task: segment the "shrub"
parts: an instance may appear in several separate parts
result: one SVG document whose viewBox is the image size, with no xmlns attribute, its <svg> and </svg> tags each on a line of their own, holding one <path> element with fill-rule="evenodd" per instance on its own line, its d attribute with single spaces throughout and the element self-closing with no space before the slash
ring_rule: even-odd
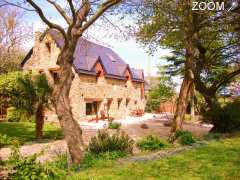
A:
<svg viewBox="0 0 240 180">
<path fill-rule="evenodd" d="M 176 134 L 176 138 L 179 140 L 180 144 L 185 145 L 191 145 L 195 143 L 196 142 L 192 135 L 192 133 L 188 131 L 177 131 Z"/>
<path fill-rule="evenodd" d="M 52 164 L 56 167 L 60 169 L 64 170 L 68 169 L 68 157 L 67 153 L 58 153 L 56 158 Z"/>
<path fill-rule="evenodd" d="M 120 123 L 112 122 L 110 122 L 108 126 L 109 129 L 119 129 L 121 125 Z"/>
<path fill-rule="evenodd" d="M 89 142 L 88 150 L 89 152 L 94 154 L 98 154 L 106 152 L 111 152 L 116 151 L 128 153 L 132 153 L 133 145 L 134 142 L 133 141 L 128 135 L 123 132 L 118 132 L 112 135 L 112 136 L 105 130 L 101 130 L 99 131 L 97 136 L 92 138 L 90 144 Z"/>
<path fill-rule="evenodd" d="M 159 138 L 155 136 L 151 135 L 150 135 L 137 142 L 137 146 L 142 150 L 150 150 L 150 151 L 162 149 L 168 147 L 169 144 L 166 141 L 162 140 Z"/>
<path fill-rule="evenodd" d="M 240 130 L 240 98 L 232 102 L 228 102 L 222 107 L 216 107 L 207 111 L 204 115 L 205 119 L 209 120 L 213 125 L 214 126 L 212 130 L 210 131 L 215 132 L 224 133 L 237 131 Z"/>
<path fill-rule="evenodd" d="M 26 157 L 22 157 L 20 154 L 19 150 L 19 146 L 16 142 L 12 148 L 11 156 L 9 159 L 8 163 L 11 167 L 12 170 L 10 176 L 12 180 L 16 179 L 16 180 L 20 179 L 35 180 L 56 179 L 59 179 L 63 174 L 63 172 L 53 166 L 49 166 L 46 164 L 41 164 L 37 161 L 37 157 L 41 154 L 36 154 Z"/>
<path fill-rule="evenodd" d="M 20 122 L 18 121 L 25 122 L 34 122 L 34 117 L 27 118 L 26 113 L 17 109 L 14 107 L 9 107 L 7 110 L 7 118 L 6 116 L 7 121 L 12 122 Z"/>
<path fill-rule="evenodd" d="M 6 117 L 7 121 L 12 122 L 19 122 L 21 118 L 21 114 L 13 107 L 9 107 L 7 110 L 7 116 Z"/>
<path fill-rule="evenodd" d="M 1 148 L 6 145 L 10 145 L 12 142 L 12 138 L 11 138 L 4 134 L 0 134 L 0 148 Z"/>
</svg>

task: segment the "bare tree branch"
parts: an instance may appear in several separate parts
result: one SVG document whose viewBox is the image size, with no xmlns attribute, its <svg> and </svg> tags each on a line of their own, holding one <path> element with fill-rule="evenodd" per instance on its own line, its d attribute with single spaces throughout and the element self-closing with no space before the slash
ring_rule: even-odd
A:
<svg viewBox="0 0 240 180">
<path fill-rule="evenodd" d="M 20 4 L 14 3 L 4 0 L 2 0 L 3 4 L 0 4 L 0 8 L 6 6 L 10 6 L 8 5 L 20 8 L 27 11 L 36 11 L 34 9 L 30 9 L 22 6 Z"/>
<path fill-rule="evenodd" d="M 77 31 L 77 35 L 78 33 L 79 35 L 83 33 L 86 29 L 96 21 L 106 10 L 115 5 L 119 3 L 120 2 L 122 1 L 120 0 L 107 0 L 106 2 L 102 4 L 94 15 Z"/>
<path fill-rule="evenodd" d="M 87 17 L 91 9 L 90 4 L 88 1 L 89 0 L 86 0 L 82 5 L 77 12 L 77 21 L 75 27 L 77 29 L 81 27 L 84 21 L 86 21 L 86 17 Z"/>
<path fill-rule="evenodd" d="M 31 0 L 25 0 L 35 9 L 39 16 L 45 24 L 49 26 L 49 28 L 52 28 L 58 30 L 63 36 L 65 40 L 65 46 L 69 45 L 68 44 L 68 43 L 67 39 L 66 34 L 63 28 L 57 24 L 51 22 L 47 19 L 42 10 L 36 3 Z"/>
<path fill-rule="evenodd" d="M 210 90 L 216 92 L 220 87 L 228 82 L 230 81 L 228 80 L 230 80 L 236 76 L 240 74 L 240 68 L 226 75 L 218 81 L 215 82 L 210 88 Z"/>
<path fill-rule="evenodd" d="M 65 20 L 69 25 L 73 22 L 72 21 L 68 16 L 64 10 L 60 5 L 55 2 L 51 0 L 46 0 L 51 4 L 52 4 L 55 8 Z"/>
<path fill-rule="evenodd" d="M 72 0 L 67 0 L 70 7 L 71 12 L 72 14 L 73 22 L 71 23 L 75 24 L 76 20 L 76 14 L 74 6 Z"/>
</svg>

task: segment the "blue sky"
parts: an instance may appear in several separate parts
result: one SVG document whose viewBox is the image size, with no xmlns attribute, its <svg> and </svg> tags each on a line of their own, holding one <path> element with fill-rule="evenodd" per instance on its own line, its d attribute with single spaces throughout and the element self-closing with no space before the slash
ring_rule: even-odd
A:
<svg viewBox="0 0 240 180">
<path fill-rule="evenodd" d="M 125 61 L 127 63 L 132 67 L 137 68 L 144 69 L 145 75 L 148 75 L 150 69 L 151 75 L 156 75 L 157 71 L 156 65 L 161 64 L 165 64 L 166 62 L 160 58 L 165 56 L 170 53 L 167 49 L 159 49 L 153 57 L 147 54 L 145 49 L 132 38 L 125 40 L 122 38 L 116 37 L 116 34 L 118 34 L 117 30 L 109 24 L 105 24 L 100 26 L 98 24 L 89 29 L 85 34 L 89 39 L 109 47 L 119 54 Z M 66 24 L 62 18 L 55 13 L 54 9 L 50 6 L 46 4 L 44 0 L 39 0 L 35 2 L 37 2 L 43 6 L 44 11 L 47 16 L 54 22 L 59 24 L 66 27 Z M 41 31 L 45 29 L 45 25 L 41 21 L 39 17 L 33 12 L 27 12 L 24 17 L 27 22 L 33 26 L 33 31 Z M 116 18 L 109 17 L 112 22 L 117 24 L 120 28 L 124 24 L 128 24 L 128 20 L 115 21 Z M 30 48 L 33 44 L 33 40 L 26 44 L 26 48 Z"/>
</svg>

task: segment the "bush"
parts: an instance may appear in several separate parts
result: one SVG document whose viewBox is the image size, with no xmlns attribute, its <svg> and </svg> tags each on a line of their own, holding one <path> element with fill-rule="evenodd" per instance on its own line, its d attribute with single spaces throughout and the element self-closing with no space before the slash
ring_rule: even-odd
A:
<svg viewBox="0 0 240 180">
<path fill-rule="evenodd" d="M 177 131 L 176 134 L 176 138 L 179 140 L 180 144 L 185 145 L 191 145 L 195 143 L 196 142 L 192 135 L 192 133 L 188 131 Z"/>
<path fill-rule="evenodd" d="M 7 115 L 6 117 L 7 121 L 12 122 L 34 122 L 34 117 L 27 118 L 26 113 L 17 109 L 14 107 L 9 107 L 7 110 Z"/>
<path fill-rule="evenodd" d="M 109 129 L 119 129 L 121 125 L 120 123 L 112 122 L 110 122 L 108 126 Z"/>
<path fill-rule="evenodd" d="M 12 142 L 12 138 L 11 138 L 4 134 L 0 134 L 0 148 L 1 148 L 6 145 L 10 145 Z"/>
<path fill-rule="evenodd" d="M 56 158 L 52 164 L 59 169 L 66 170 L 68 169 L 68 157 L 67 153 L 58 153 Z"/>
<path fill-rule="evenodd" d="M 208 110 L 204 115 L 205 119 L 206 119 L 212 123 L 214 127 L 213 128 L 211 131 L 214 132 L 224 133 L 238 131 L 240 130 L 240 98 L 232 102 L 228 102 L 222 107 L 217 107 L 213 109 Z"/>
<path fill-rule="evenodd" d="M 148 150 L 150 151 L 162 149 L 168 147 L 169 145 L 166 141 L 162 140 L 159 138 L 155 136 L 150 135 L 137 142 L 137 146 L 142 150 Z"/>
<path fill-rule="evenodd" d="M 12 149 L 11 156 L 9 159 L 8 163 L 11 167 L 12 170 L 10 176 L 12 180 L 17 179 L 15 180 L 21 179 L 32 180 L 36 180 L 55 179 L 59 179 L 64 173 L 55 167 L 53 166 L 49 166 L 46 164 L 41 164 L 37 162 L 37 157 L 41 154 L 36 154 L 26 157 L 22 157 L 20 154 L 19 149 L 19 145 L 15 143 Z"/>
<path fill-rule="evenodd" d="M 112 135 L 112 136 L 105 130 L 101 130 L 99 131 L 97 136 L 92 138 L 90 144 L 89 142 L 88 150 L 89 152 L 94 154 L 98 154 L 106 152 L 111 152 L 116 151 L 128 153 L 132 153 L 133 146 L 134 142 L 133 141 L 128 135 L 123 132 L 118 132 Z"/>
</svg>

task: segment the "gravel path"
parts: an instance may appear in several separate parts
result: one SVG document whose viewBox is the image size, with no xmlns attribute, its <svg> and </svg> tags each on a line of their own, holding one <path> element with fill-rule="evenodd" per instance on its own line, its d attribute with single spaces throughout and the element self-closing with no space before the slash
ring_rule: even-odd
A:
<svg viewBox="0 0 240 180">
<path fill-rule="evenodd" d="M 139 123 L 140 122 L 132 123 L 123 123 L 121 127 L 121 130 L 126 132 L 132 139 L 136 140 L 150 134 L 154 134 L 164 138 L 168 137 L 168 135 L 170 131 L 170 127 L 167 127 L 163 125 L 164 121 L 158 117 L 150 120 L 144 120 L 144 125 L 145 124 L 147 124 L 148 128 L 149 129 L 143 129 L 142 130 L 141 125 L 143 122 Z M 41 152 L 43 149 L 45 154 L 39 157 L 39 161 L 43 161 L 50 160 L 58 154 L 61 153 L 66 153 L 67 151 L 67 146 L 65 140 L 57 140 L 55 141 L 51 141 L 44 143 L 36 143 L 28 144 L 21 146 L 20 151 L 23 156 L 31 155 L 35 153 Z M 201 136 L 208 133 L 208 132 L 210 128 L 194 124 L 184 124 L 182 128 L 191 131 L 196 136 Z M 86 143 L 87 145 L 91 138 L 97 134 L 97 129 L 89 129 L 89 127 L 83 127 L 83 137 L 84 135 L 85 145 Z M 9 157 L 11 152 L 9 148 L 1 148 L 0 151 L 0 158 L 4 160 L 5 160 Z M 117 130 L 108 130 L 111 134 Z M 135 152 L 133 153 L 137 153 L 139 151 L 135 148 L 134 147 Z"/>
<path fill-rule="evenodd" d="M 44 151 L 44 155 L 40 156 L 39 159 L 40 162 L 51 159 L 57 155 L 59 153 L 63 153 L 67 151 L 67 146 L 65 141 L 63 140 L 59 140 L 55 141 L 46 143 L 37 143 L 25 145 L 21 146 L 20 151 L 21 155 L 23 156 L 27 156 L 32 155 L 39 152 Z M 0 149 L 0 156 L 2 160 L 6 160 L 10 155 L 11 151 L 10 148 L 4 148 Z"/>
</svg>

